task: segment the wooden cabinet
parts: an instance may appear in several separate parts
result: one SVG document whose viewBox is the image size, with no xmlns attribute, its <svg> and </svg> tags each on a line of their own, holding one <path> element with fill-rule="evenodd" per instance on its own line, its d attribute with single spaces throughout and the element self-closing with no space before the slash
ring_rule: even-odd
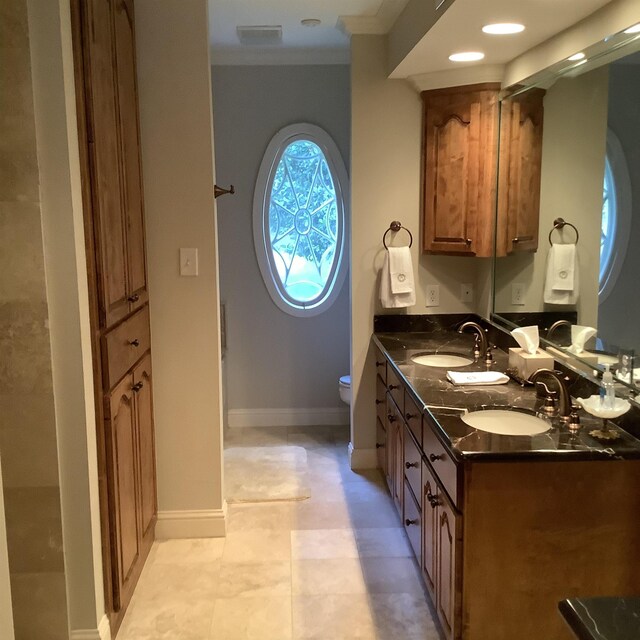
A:
<svg viewBox="0 0 640 640">
<path fill-rule="evenodd" d="M 97 423 L 97 442 L 105 605 L 113 636 L 117 632 L 154 539 L 156 516 L 156 479 L 152 392 L 150 317 L 148 303 L 143 191 L 136 77 L 134 0 L 71 0 L 73 47 L 87 260 Z"/>
<path fill-rule="evenodd" d="M 499 237 L 517 238 L 518 250 L 536 250 L 526 239 L 537 228 L 539 211 L 539 184 L 542 138 L 542 120 L 541 97 L 538 105 L 534 100 L 525 98 L 506 107 L 500 124 L 499 84 L 488 83 L 423 91 L 423 176 L 422 197 L 423 219 L 423 251 L 433 254 L 491 257 L 494 251 L 499 153 L 501 170 L 500 189 L 508 187 L 508 194 L 500 193 L 501 207 L 510 214 L 499 222 Z M 500 146 L 498 138 L 499 128 L 501 132 Z"/>
<path fill-rule="evenodd" d="M 544 89 L 533 89 L 522 94 L 503 100 L 501 104 L 500 153 L 496 247 L 496 255 L 503 256 L 520 252 L 536 252 L 538 245 L 543 122 L 544 109 L 543 100 L 545 93 Z"/>
</svg>

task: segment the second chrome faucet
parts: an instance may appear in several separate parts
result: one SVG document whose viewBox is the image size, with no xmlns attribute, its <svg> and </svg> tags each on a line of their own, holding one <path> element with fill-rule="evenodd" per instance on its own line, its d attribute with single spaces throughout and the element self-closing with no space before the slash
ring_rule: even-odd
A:
<svg viewBox="0 0 640 640">
<path fill-rule="evenodd" d="M 474 331 L 476 336 L 476 340 L 474 352 L 474 356 L 476 360 L 483 358 L 485 363 L 489 366 L 493 364 L 493 360 L 492 349 L 488 341 L 486 332 L 477 322 L 471 321 L 466 321 L 458 327 L 458 333 L 462 334 L 465 330 L 470 329 Z"/>
</svg>

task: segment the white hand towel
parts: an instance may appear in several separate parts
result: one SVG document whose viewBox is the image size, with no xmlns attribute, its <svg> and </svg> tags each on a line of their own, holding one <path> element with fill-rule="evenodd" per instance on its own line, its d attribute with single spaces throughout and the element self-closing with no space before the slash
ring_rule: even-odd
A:
<svg viewBox="0 0 640 640">
<path fill-rule="evenodd" d="M 577 301 L 579 292 L 579 277 L 578 258 L 575 244 L 553 244 L 547 258 L 547 266 L 544 291 L 544 302 L 548 304 L 569 305 L 575 305 Z"/>
<path fill-rule="evenodd" d="M 409 293 L 403 293 L 393 294 L 391 289 L 390 262 L 388 250 L 385 254 L 381 275 L 380 286 L 380 300 L 384 308 L 401 308 L 413 306 L 416 302 L 415 287 Z"/>
<path fill-rule="evenodd" d="M 509 382 L 509 377 L 499 372 L 465 372 L 447 371 L 447 379 L 455 385 L 464 386 L 488 385 L 505 384 Z"/>
<path fill-rule="evenodd" d="M 390 282 L 392 295 L 399 294 L 412 293 L 414 290 L 414 279 L 411 255 L 409 247 L 388 247 L 389 261 Z"/>
</svg>

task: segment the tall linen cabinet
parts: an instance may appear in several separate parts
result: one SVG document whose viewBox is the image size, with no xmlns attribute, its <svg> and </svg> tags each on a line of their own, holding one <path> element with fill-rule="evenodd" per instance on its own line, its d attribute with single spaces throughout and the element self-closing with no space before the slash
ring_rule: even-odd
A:
<svg viewBox="0 0 640 640">
<path fill-rule="evenodd" d="M 113 634 L 119 627 L 152 544 L 157 513 L 155 455 L 152 396 L 152 376 L 143 197 L 136 70 L 134 0 L 71 0 L 76 89 L 91 319 L 96 408 L 101 521 L 106 606 Z"/>
</svg>

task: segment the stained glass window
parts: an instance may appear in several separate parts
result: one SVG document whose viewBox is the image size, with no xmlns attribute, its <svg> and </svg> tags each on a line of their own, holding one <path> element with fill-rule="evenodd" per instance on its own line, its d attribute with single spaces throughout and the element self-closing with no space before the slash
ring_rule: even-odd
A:
<svg viewBox="0 0 640 640">
<path fill-rule="evenodd" d="M 254 201 L 254 215 L 261 218 L 259 226 L 254 216 L 254 234 L 260 267 L 268 289 L 277 305 L 285 311 L 295 310 L 294 315 L 303 315 L 310 310 L 317 312 L 332 302 L 335 287 L 342 284 L 347 261 L 343 259 L 345 230 L 344 201 L 346 174 L 335 144 L 324 131 L 310 125 L 295 125 L 280 132 L 272 142 L 264 158 L 256 189 L 256 202 L 260 203 L 259 212 Z"/>
<path fill-rule="evenodd" d="M 615 185 L 610 162 L 608 156 L 605 160 L 605 169 L 603 189 L 602 221 L 601 228 L 600 257 L 600 269 L 599 273 L 600 289 L 604 286 L 610 271 L 613 256 L 616 237 L 617 217 L 616 194 Z"/>
</svg>

